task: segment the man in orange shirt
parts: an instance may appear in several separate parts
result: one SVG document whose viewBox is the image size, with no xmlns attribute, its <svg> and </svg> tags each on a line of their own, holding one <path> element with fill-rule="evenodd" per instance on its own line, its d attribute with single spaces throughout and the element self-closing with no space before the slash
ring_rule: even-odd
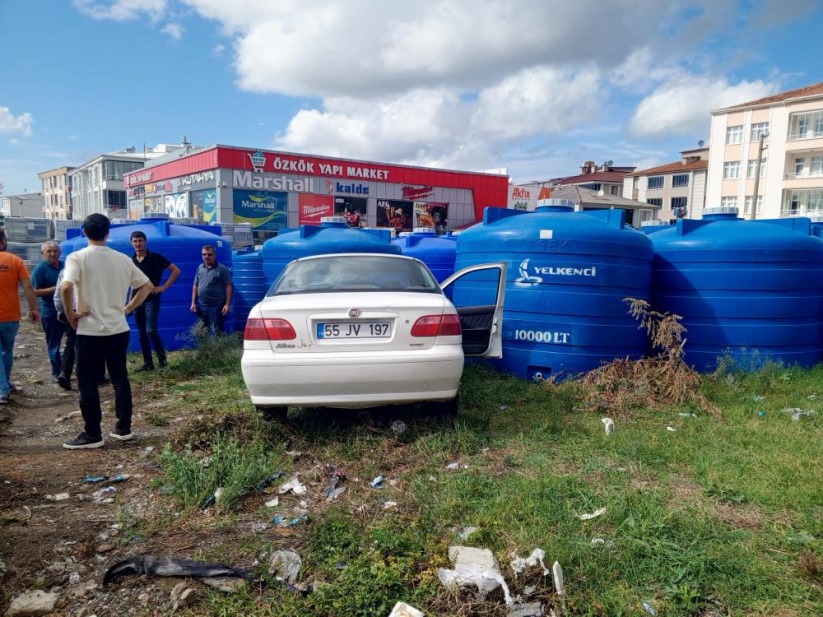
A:
<svg viewBox="0 0 823 617">
<path fill-rule="evenodd" d="M 21 315 L 18 285 L 21 283 L 30 309 L 29 316 L 32 323 L 37 323 L 39 319 L 36 296 L 30 280 L 29 273 L 23 261 L 16 255 L 6 252 L 7 246 L 5 231 L 0 228 L 0 353 L 2 357 L 0 364 L 0 404 L 8 404 L 12 387 L 10 377 L 13 363 L 14 343 L 18 331 Z"/>
</svg>

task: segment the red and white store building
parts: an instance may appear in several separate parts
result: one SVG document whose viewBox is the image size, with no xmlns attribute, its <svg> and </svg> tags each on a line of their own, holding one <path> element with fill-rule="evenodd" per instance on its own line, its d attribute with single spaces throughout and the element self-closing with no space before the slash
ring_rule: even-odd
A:
<svg viewBox="0 0 823 617">
<path fill-rule="evenodd" d="M 481 219 L 485 206 L 508 207 L 511 191 L 507 175 L 435 169 L 218 145 L 185 153 L 176 152 L 152 162 L 148 166 L 124 175 L 129 219 L 137 219 L 159 213 L 216 224 L 251 222 L 254 230 L 273 233 L 280 228 L 319 223 L 323 216 L 344 215 L 351 226 L 410 229 L 430 225 L 454 229 Z"/>
</svg>

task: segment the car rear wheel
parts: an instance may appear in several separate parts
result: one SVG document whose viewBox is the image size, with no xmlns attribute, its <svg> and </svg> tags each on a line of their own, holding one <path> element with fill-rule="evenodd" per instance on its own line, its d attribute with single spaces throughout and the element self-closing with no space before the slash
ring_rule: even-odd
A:
<svg viewBox="0 0 823 617">
<path fill-rule="evenodd" d="M 257 405 L 256 409 L 263 417 L 266 421 L 276 421 L 283 422 L 287 420 L 288 412 L 288 406 L 261 406 Z"/>
</svg>

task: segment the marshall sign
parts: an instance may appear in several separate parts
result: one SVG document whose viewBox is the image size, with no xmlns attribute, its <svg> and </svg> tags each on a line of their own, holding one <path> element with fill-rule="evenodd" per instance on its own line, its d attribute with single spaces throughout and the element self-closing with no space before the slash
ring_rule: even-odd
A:
<svg viewBox="0 0 823 617">
<path fill-rule="evenodd" d="M 278 177 L 266 176 L 253 173 L 249 171 L 233 170 L 233 187 L 237 188 L 278 191 L 295 192 L 304 192 L 315 193 L 315 178 L 309 178 L 295 179 L 282 176 Z"/>
</svg>

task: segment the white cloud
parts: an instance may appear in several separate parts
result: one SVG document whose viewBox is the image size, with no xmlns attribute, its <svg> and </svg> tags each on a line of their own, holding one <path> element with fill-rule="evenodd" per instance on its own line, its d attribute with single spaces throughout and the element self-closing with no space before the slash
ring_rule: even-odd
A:
<svg viewBox="0 0 823 617">
<path fill-rule="evenodd" d="M 751 81 L 742 81 L 735 85 L 731 84 L 724 78 L 716 78 L 684 74 L 662 85 L 639 103 L 630 123 L 630 132 L 637 137 L 656 137 L 674 134 L 686 134 L 704 127 L 708 129 L 712 110 L 757 99 L 777 92 L 780 88 L 779 82 Z"/>
<path fill-rule="evenodd" d="M 179 41 L 182 39 L 184 30 L 179 24 L 170 22 L 165 25 L 160 31 L 168 35 L 174 40 Z"/>
<path fill-rule="evenodd" d="M 33 117 L 30 113 L 24 113 L 17 116 L 14 116 L 8 107 L 0 107 L 0 133 L 19 133 L 26 137 L 30 136 L 32 131 Z"/>
<path fill-rule="evenodd" d="M 273 140 L 273 147 L 349 157 L 474 169 L 500 166 L 511 160 L 573 161 L 630 158 L 620 163 L 676 159 L 676 154 L 618 141 L 623 133 L 636 138 L 706 135 L 712 109 L 753 99 L 779 90 L 780 76 L 730 77 L 769 32 L 757 29 L 785 5 L 790 16 L 804 16 L 809 4 L 803 0 L 631 0 L 556 2 L 541 0 L 345 0 L 83 0 L 73 0 L 81 11 L 98 19 L 130 19 L 144 15 L 162 25 L 165 33 L 179 41 L 184 30 L 170 19 L 180 16 L 212 20 L 231 43 L 211 41 L 211 56 L 232 55 L 238 89 L 261 94 L 308 97 L 309 102 Z M 562 149 L 555 147 L 556 140 L 567 139 Z"/>
<path fill-rule="evenodd" d="M 109 19 L 117 21 L 125 21 L 138 18 L 141 14 L 145 14 L 153 21 L 157 21 L 164 15 L 167 5 L 167 0 L 72 0 L 75 7 L 83 13 L 95 19 Z"/>
</svg>

